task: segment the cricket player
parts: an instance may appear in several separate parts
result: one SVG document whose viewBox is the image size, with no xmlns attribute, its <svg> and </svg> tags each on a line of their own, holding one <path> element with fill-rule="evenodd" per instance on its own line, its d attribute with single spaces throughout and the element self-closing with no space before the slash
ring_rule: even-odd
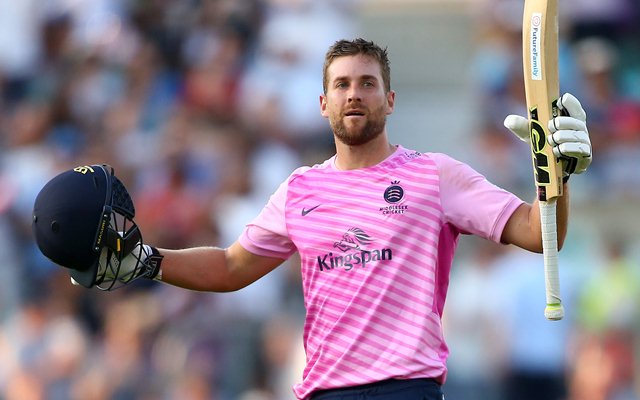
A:
<svg viewBox="0 0 640 400">
<path fill-rule="evenodd" d="M 83 263 L 63 262 L 46 239 L 51 235 L 46 208 L 56 202 L 51 193 L 70 201 L 54 189 L 68 184 L 62 179 L 41 191 L 34 208 L 34 228 L 41 251 L 70 270 L 73 280 L 87 287 L 144 276 L 191 290 L 221 292 L 236 291 L 262 278 L 298 251 L 306 311 L 303 336 L 307 362 L 300 382 L 292 388 L 298 399 L 328 400 L 333 399 L 417 399 L 442 400 L 449 352 L 442 330 L 442 316 L 456 244 L 461 234 L 473 234 L 495 242 L 511 244 L 533 252 L 542 252 L 540 220 L 536 199 L 531 205 L 505 190 L 494 185 L 467 165 L 441 153 L 423 153 L 390 143 L 385 120 L 394 110 L 396 93 L 391 89 L 390 66 L 386 49 L 364 39 L 336 41 L 327 51 L 323 71 L 323 92 L 319 97 L 319 111 L 329 122 L 335 138 L 336 154 L 321 164 L 296 169 L 277 189 L 258 216 L 247 224 L 239 239 L 227 248 L 203 247 L 180 249 L 159 249 L 143 243 L 140 236 L 108 228 L 103 235 L 94 223 L 87 227 L 93 237 L 108 237 L 105 241 L 93 241 L 96 256 Z M 561 247 L 567 231 L 570 174 L 584 172 L 591 162 L 591 148 L 584 111 L 575 96 L 564 94 L 560 106 L 567 115 L 550 121 L 555 154 L 564 160 L 574 159 L 564 173 L 564 196 L 557 200 L 558 243 Z M 509 115 L 504 124 L 523 140 L 529 141 L 528 120 L 523 117 Z M 71 194 L 100 187 L 103 177 L 88 184 L 75 182 Z M 106 210 L 103 191 L 98 193 L 99 212 Z M 415 134 L 443 134 L 447 132 L 421 132 L 417 126 Z M 59 216 L 57 232 L 62 231 L 64 218 Z"/>
</svg>

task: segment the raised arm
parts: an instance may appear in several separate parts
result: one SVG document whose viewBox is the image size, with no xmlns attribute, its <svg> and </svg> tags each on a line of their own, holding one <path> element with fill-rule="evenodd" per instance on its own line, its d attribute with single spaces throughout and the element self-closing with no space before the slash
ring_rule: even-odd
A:
<svg viewBox="0 0 640 400">
<path fill-rule="evenodd" d="M 537 199 L 533 204 L 523 204 L 514 212 L 508 221 L 503 231 L 501 240 L 503 243 L 512 244 L 530 251 L 540 253 L 542 252 L 542 242 L 540 212 Z M 568 230 L 569 185 L 565 183 L 563 189 L 564 195 L 558 198 L 556 211 L 557 215 L 557 231 L 558 249 L 562 248 Z"/>
<path fill-rule="evenodd" d="M 580 174 L 586 171 L 592 160 L 592 149 L 586 122 L 586 113 L 581 104 L 573 95 L 566 93 L 558 101 L 558 107 L 561 111 L 561 115 L 550 120 L 548 124 L 549 131 L 553 134 L 548 136 L 548 143 L 552 146 L 555 156 L 562 160 L 563 166 L 563 189 L 564 195 L 557 199 L 557 230 L 558 248 L 561 248 L 567 233 L 569 197 L 568 181 L 571 174 Z M 537 198 L 532 205 L 523 205 L 513 213 L 504 230 L 502 236 L 502 242 L 513 244 L 528 250 L 538 252 L 542 251 L 539 207 Z M 514 115 L 508 115 L 503 124 L 519 138 L 528 143 L 530 139 L 529 123 L 526 118 Z"/>
</svg>

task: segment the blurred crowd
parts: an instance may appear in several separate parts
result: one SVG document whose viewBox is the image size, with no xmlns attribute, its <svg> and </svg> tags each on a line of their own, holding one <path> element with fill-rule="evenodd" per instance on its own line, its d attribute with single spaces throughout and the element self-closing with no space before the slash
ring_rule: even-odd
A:
<svg viewBox="0 0 640 400">
<path fill-rule="evenodd" d="M 635 219 L 640 202 L 640 17 L 640 2 L 632 0 L 558 0 L 560 33 L 559 56 L 560 91 L 574 93 L 584 105 L 594 154 L 593 162 L 585 176 L 572 176 L 570 183 L 572 213 L 567 241 L 560 255 L 560 283 L 567 316 L 561 322 L 549 322 L 544 317 L 544 281 L 541 256 L 482 241 L 469 240 L 453 271 L 445 316 L 446 334 L 451 351 L 450 374 L 446 392 L 449 398 L 471 400 L 561 400 L 640 400 L 640 251 L 637 225 L 631 228 L 623 221 Z M 478 82 L 480 105 L 479 127 L 474 143 L 479 149 L 472 164 L 498 184 L 516 192 L 525 200 L 533 197 L 531 163 L 521 162 L 530 158 L 529 149 L 513 136 L 506 134 L 502 122 L 506 114 L 524 114 L 526 110 L 522 69 L 522 0 L 484 0 L 474 8 L 477 34 L 471 72 L 474 82 Z M 623 220 L 613 218 L 620 213 Z"/>
<path fill-rule="evenodd" d="M 304 309 L 295 257 L 254 285 L 229 294 L 196 293 L 153 282 L 142 282 L 108 293 L 71 286 L 67 272 L 41 256 L 31 235 L 31 212 L 36 194 L 55 174 L 78 165 L 109 163 L 126 185 L 136 205 L 136 219 L 146 242 L 165 248 L 230 244 L 262 207 L 273 190 L 295 167 L 320 162 L 333 153 L 333 137 L 318 111 L 323 54 L 333 41 L 357 35 L 357 11 L 367 3 L 355 0 L 55 0 L 0 0 L 0 400 L 130 400 L 171 399 L 198 400 L 279 400 L 292 398 L 291 384 L 299 379 L 304 358 L 300 334 Z M 446 314 L 446 332 L 452 352 L 447 398 L 471 400 L 557 399 L 576 400 L 626 400 L 640 398 L 636 332 L 640 321 L 640 267 L 633 238 L 605 236 L 574 229 L 561 256 L 563 290 L 570 316 L 560 323 L 548 323 L 542 316 L 543 286 L 539 257 L 481 241 L 465 240 L 454 269 Z M 640 5 L 635 0 L 563 0 L 561 63 L 562 90 L 575 93 L 587 109 L 595 159 L 587 175 L 571 179 L 577 203 L 594 197 L 640 201 L 640 22 Z M 527 149 L 500 126 L 506 113 L 524 113 L 520 30 L 522 1 L 484 0 L 473 6 L 479 14 L 476 50 L 470 73 L 477 76 L 482 129 L 469 133 L 485 150 L 469 163 L 501 185 L 531 198 L 531 172 Z"/>
</svg>

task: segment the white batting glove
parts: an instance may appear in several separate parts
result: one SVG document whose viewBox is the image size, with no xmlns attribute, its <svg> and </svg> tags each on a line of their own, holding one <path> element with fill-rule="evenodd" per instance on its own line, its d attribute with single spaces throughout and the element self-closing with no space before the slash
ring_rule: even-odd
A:
<svg viewBox="0 0 640 400">
<path fill-rule="evenodd" d="M 558 105 L 561 115 L 548 121 L 548 128 L 551 135 L 547 136 L 547 141 L 552 147 L 555 156 L 562 160 L 563 166 L 563 177 L 568 178 L 572 173 L 580 174 L 586 171 L 592 160 L 592 148 L 586 124 L 586 112 L 576 97 L 569 93 L 565 93 L 558 101 Z M 527 118 L 516 115 L 508 115 L 504 121 L 504 126 L 522 140 L 528 143 L 530 142 L 529 122 Z"/>
<path fill-rule="evenodd" d="M 127 255 L 119 262 L 114 254 L 106 247 L 101 250 L 99 261 L 99 270 L 97 271 L 98 285 L 115 281 L 119 281 L 126 284 L 140 276 L 144 276 L 153 279 L 161 280 L 161 275 L 159 266 L 161 257 L 153 247 L 145 244 L 138 243 L 132 252 Z M 80 285 L 72 277 L 70 282 L 74 285 Z"/>
<path fill-rule="evenodd" d="M 133 252 L 125 257 L 118 263 L 113 253 L 106 247 L 102 248 L 99 259 L 99 268 L 97 272 L 97 276 L 98 278 L 102 277 L 101 281 L 111 282 L 117 279 L 122 279 L 131 280 L 133 274 L 138 266 L 138 258 L 132 253 L 140 253 L 139 243 L 135 248 Z M 74 285 L 80 285 L 72 277 L 70 282 Z M 112 260 L 108 259 L 112 256 Z M 142 251 L 146 251 L 143 248 Z"/>
<path fill-rule="evenodd" d="M 137 271 L 139 262 L 137 255 L 140 254 L 141 258 L 145 259 L 147 257 L 142 253 L 145 249 L 140 249 L 140 244 L 138 244 L 131 253 L 126 256 L 118 263 L 113 253 L 109 249 L 105 248 L 102 249 L 100 257 L 100 268 L 98 271 L 98 276 L 104 275 L 104 281 L 110 282 L 118 279 L 126 282 L 132 279 Z M 112 260 L 107 259 L 109 256 L 113 257 Z"/>
<path fill-rule="evenodd" d="M 553 146 L 554 155 L 563 160 L 564 170 L 567 176 L 573 173 L 580 174 L 586 171 L 592 161 L 592 148 L 586 123 L 586 113 L 577 98 L 567 92 L 558 101 L 558 107 L 562 114 L 548 122 L 548 129 L 552 134 L 547 139 L 548 143 Z"/>
</svg>

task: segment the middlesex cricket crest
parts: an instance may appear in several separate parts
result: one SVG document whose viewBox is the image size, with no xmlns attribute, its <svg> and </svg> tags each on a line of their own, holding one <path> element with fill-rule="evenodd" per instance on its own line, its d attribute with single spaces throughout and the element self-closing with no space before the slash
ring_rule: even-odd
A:
<svg viewBox="0 0 640 400">
<path fill-rule="evenodd" d="M 396 214 L 403 214 L 408 209 L 408 205 L 398 204 L 403 200 L 405 196 L 404 188 L 400 185 L 400 181 L 396 180 L 392 180 L 390 185 L 386 189 L 383 194 L 383 198 L 388 205 L 383 207 L 380 207 L 379 210 L 383 215 Z"/>
</svg>

